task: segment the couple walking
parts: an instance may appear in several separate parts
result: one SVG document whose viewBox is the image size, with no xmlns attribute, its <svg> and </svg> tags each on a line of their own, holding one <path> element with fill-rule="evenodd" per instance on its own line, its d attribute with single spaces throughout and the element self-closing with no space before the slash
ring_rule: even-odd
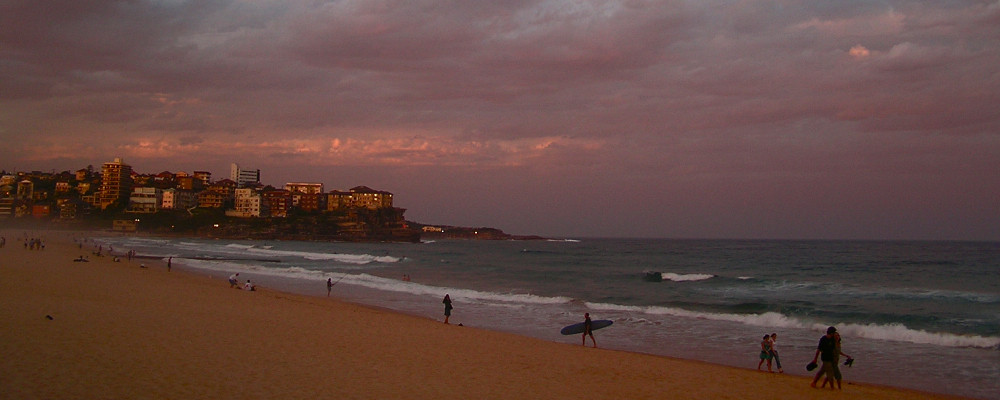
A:
<svg viewBox="0 0 1000 400">
<path fill-rule="evenodd" d="M 847 358 L 844 365 L 849 366 L 853 365 L 853 358 L 841 351 L 841 338 L 835 327 L 832 326 L 827 329 L 827 334 L 820 338 L 814 358 L 807 368 L 810 371 L 817 366 L 817 358 L 822 362 L 822 366 L 811 383 L 811 387 L 815 388 L 820 379 L 826 376 L 821 387 L 825 387 L 829 383 L 831 391 L 833 389 L 836 382 L 836 389 L 841 389 L 842 374 L 838 366 L 841 354 Z"/>
<path fill-rule="evenodd" d="M 766 361 L 768 372 L 773 372 L 772 367 L 772 360 L 775 363 L 779 373 L 783 373 L 778 353 L 775 347 L 775 343 L 777 339 L 776 333 L 772 333 L 769 335 L 764 334 L 761 344 L 760 360 L 758 364 L 758 371 Z"/>
</svg>

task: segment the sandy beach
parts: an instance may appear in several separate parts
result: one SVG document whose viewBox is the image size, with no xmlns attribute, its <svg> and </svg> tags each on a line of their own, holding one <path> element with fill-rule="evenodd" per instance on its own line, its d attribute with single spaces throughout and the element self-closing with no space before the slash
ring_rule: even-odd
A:
<svg viewBox="0 0 1000 400">
<path fill-rule="evenodd" d="M 168 271 L 164 262 L 144 260 L 114 262 L 110 256 L 96 257 L 89 247 L 79 248 L 72 240 L 89 236 L 86 232 L 27 231 L 44 240 L 45 250 L 28 250 L 23 247 L 24 230 L 0 230 L 7 243 L 0 251 L 0 355 L 0 399 L 72 399 L 76 398 L 151 399 L 263 398 L 410 399 L 460 398 L 503 399 L 547 398 L 622 399 L 666 398 L 671 399 L 946 399 L 951 397 L 886 387 L 846 383 L 842 391 L 811 389 L 807 378 L 648 355 L 555 343 L 516 335 L 458 326 L 326 298 L 275 292 L 264 287 L 254 292 L 231 289 L 225 276 L 211 276 L 178 270 Z M 88 255 L 90 262 L 73 262 L 80 255 Z"/>
</svg>

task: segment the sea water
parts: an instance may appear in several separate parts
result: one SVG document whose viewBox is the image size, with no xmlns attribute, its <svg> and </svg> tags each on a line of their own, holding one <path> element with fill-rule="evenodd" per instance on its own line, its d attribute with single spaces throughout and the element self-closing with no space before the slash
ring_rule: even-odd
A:
<svg viewBox="0 0 1000 400">
<path fill-rule="evenodd" d="M 843 339 L 843 351 L 856 359 L 852 367 L 842 367 L 846 382 L 864 382 L 981 398 L 1000 398 L 1000 243 L 978 242 L 789 241 L 603 239 L 528 241 L 488 241 L 442 240 L 419 243 L 343 243 L 114 237 L 97 240 L 119 252 L 135 249 L 139 255 L 161 258 L 173 257 L 172 264 L 224 279 L 235 272 L 261 286 L 325 297 L 327 278 L 335 282 L 334 297 L 443 320 L 442 298 L 447 292 L 455 304 L 451 323 L 522 334 L 556 342 L 580 345 L 580 335 L 561 336 L 560 327 L 582 321 L 585 311 L 595 319 L 613 319 L 614 326 L 594 332 L 600 347 L 705 361 L 750 369 L 757 367 L 761 336 L 778 333 L 777 350 L 786 373 L 809 376 L 804 367 L 814 356 L 817 343 L 828 326 L 836 326 Z"/>
</svg>

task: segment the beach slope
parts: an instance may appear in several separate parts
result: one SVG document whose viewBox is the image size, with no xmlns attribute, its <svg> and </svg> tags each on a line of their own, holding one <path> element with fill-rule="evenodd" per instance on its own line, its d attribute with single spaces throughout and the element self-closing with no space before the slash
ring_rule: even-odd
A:
<svg viewBox="0 0 1000 400">
<path fill-rule="evenodd" d="M 838 392 L 810 388 L 806 378 L 626 352 L 590 348 L 453 325 L 319 297 L 301 296 L 262 289 L 254 292 L 231 289 L 224 276 L 210 276 L 168 269 L 159 261 L 114 262 L 110 257 L 96 257 L 71 241 L 84 233 L 38 232 L 46 242 L 45 250 L 25 250 L 19 243 L 22 233 L 6 231 L 7 245 L 0 252 L 0 399 L 52 398 L 237 398 L 439 399 L 444 398 L 521 399 L 531 398 L 574 399 L 876 399 L 953 398 L 899 389 L 853 384 Z M 91 262 L 72 261 L 85 253 Z"/>
</svg>

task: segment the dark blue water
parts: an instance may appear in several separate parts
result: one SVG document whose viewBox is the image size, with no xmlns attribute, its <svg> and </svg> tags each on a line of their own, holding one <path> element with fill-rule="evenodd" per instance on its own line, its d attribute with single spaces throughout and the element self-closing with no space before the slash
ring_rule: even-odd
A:
<svg viewBox="0 0 1000 400">
<path fill-rule="evenodd" d="M 845 368 L 845 379 L 983 398 L 1000 398 L 1000 243 L 944 242 L 675 240 L 593 239 L 562 241 L 441 241 L 415 244 L 218 241 L 190 239 L 108 238 L 103 241 L 122 251 L 135 248 L 141 255 L 174 256 L 174 264 L 208 271 L 222 277 L 236 271 L 262 285 L 309 294 L 324 295 L 326 278 L 337 280 L 336 295 L 350 300 L 441 319 L 441 297 L 448 292 L 456 304 L 452 322 L 528 335 L 565 343 L 578 343 L 579 338 L 558 335 L 559 327 L 582 320 L 582 313 L 616 321 L 613 326 L 597 332 L 600 346 L 756 368 L 759 338 L 765 333 L 779 333 L 778 346 L 786 372 L 805 375 L 804 365 L 811 360 L 817 340 L 829 325 L 837 326 L 844 339 L 844 351 L 858 359 L 852 368 Z M 212 261 L 186 258 L 216 257 Z"/>
</svg>

